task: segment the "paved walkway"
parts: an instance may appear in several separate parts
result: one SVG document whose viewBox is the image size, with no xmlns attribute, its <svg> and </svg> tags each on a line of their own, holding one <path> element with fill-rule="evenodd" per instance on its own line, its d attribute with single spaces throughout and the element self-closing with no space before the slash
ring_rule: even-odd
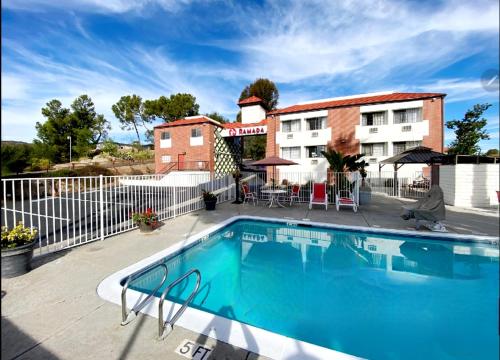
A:
<svg viewBox="0 0 500 360">
<path fill-rule="evenodd" d="M 127 327 L 120 326 L 121 315 L 119 306 L 100 299 L 96 293 L 96 287 L 102 279 L 119 270 L 231 216 L 241 214 L 297 219 L 353 225 L 402 229 L 412 229 L 411 223 L 403 221 L 399 216 L 402 201 L 378 196 L 371 205 L 362 207 L 358 214 L 346 209 L 337 212 L 333 206 L 327 211 L 319 207 L 309 211 L 306 205 L 295 205 L 291 208 L 268 209 L 263 206 L 222 204 L 213 212 L 199 211 L 170 220 L 154 233 L 146 235 L 133 231 L 35 260 L 33 271 L 18 278 L 2 280 L 1 323 L 2 359 L 186 359 L 173 352 L 185 338 L 215 348 L 211 359 L 264 359 L 259 356 L 178 327 L 173 332 L 165 341 L 157 341 L 157 319 L 142 315 Z M 446 225 L 450 232 L 499 236 L 498 216 L 448 207 Z"/>
</svg>

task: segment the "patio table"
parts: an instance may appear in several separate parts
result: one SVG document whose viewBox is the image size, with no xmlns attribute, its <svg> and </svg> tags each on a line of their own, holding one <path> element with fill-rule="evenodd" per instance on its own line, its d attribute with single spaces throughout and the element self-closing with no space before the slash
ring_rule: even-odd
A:
<svg viewBox="0 0 500 360">
<path fill-rule="evenodd" d="M 265 193 L 270 195 L 269 205 L 270 209 L 273 205 L 284 207 L 286 207 L 284 205 L 279 202 L 279 195 L 282 194 L 286 194 L 286 191 L 284 190 L 274 189 L 271 189 L 267 190 L 261 190 L 262 193 Z"/>
</svg>

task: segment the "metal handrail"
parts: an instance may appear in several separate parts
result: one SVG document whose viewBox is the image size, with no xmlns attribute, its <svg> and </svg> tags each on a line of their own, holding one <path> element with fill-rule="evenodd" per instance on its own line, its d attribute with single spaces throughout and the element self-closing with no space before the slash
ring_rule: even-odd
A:
<svg viewBox="0 0 500 360">
<path fill-rule="evenodd" d="M 165 282 L 167 278 L 168 274 L 168 268 L 164 263 L 160 263 L 142 270 L 129 276 L 128 277 L 122 289 L 121 297 L 122 307 L 122 319 L 121 326 L 125 325 L 131 322 L 136 316 L 139 311 L 144 307 L 148 300 L 152 298 Z M 157 287 L 142 301 L 128 312 L 127 313 L 126 298 L 126 292 L 131 281 L 143 275 L 147 272 L 153 269 L 158 266 L 163 268 L 165 272 L 163 277 L 161 281 Z"/>
<path fill-rule="evenodd" d="M 182 276 L 178 278 L 167 287 L 163 292 L 160 298 L 159 303 L 159 339 L 162 340 L 166 338 L 170 333 L 173 329 L 174 324 L 182 314 L 185 310 L 188 305 L 192 300 L 197 293 L 201 282 L 201 272 L 197 269 L 192 269 L 186 273 Z M 181 307 L 173 316 L 170 321 L 167 320 L 163 323 L 163 303 L 166 296 L 170 291 L 174 287 L 188 277 L 195 272 L 197 276 L 197 281 L 195 287 L 190 295 L 187 300 L 183 303 Z"/>
</svg>

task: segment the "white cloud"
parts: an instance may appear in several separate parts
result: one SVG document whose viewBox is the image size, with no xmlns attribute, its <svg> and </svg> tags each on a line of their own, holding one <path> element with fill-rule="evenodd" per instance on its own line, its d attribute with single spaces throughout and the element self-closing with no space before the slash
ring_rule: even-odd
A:
<svg viewBox="0 0 500 360">
<path fill-rule="evenodd" d="M 242 28 L 245 38 L 219 45 L 245 53 L 244 67 L 249 79 L 262 75 L 280 82 L 291 82 L 317 76 L 351 74 L 362 71 L 356 78 L 373 76 L 374 71 L 378 79 L 400 67 L 409 65 L 426 67 L 429 71 L 481 50 L 481 46 L 475 46 L 470 36 L 479 32 L 498 33 L 498 2 L 491 1 L 480 4 L 467 2 L 450 2 L 439 8 L 438 4 L 427 10 L 408 3 L 389 1 L 334 2 L 328 1 L 314 1 L 310 2 L 294 1 L 287 2 L 270 1 L 268 5 L 256 10 L 248 7 L 236 8 L 232 20 Z"/>
<path fill-rule="evenodd" d="M 243 86 L 258 77 L 267 77 L 278 83 L 281 91 L 280 107 L 301 101 L 347 94 L 391 89 L 446 92 L 448 103 L 497 96 L 483 90 L 479 80 L 459 77 L 429 81 L 437 71 L 469 56 L 487 51 L 498 36 L 498 1 L 473 2 L 449 0 L 424 6 L 418 2 L 405 3 L 393 0 L 344 2 L 318 0 L 305 2 L 270 0 L 261 6 L 229 2 L 217 5 L 226 11 L 216 19 L 230 29 L 230 41 L 223 35 L 207 41 L 201 40 L 205 45 L 231 51 L 235 59 L 187 60 L 165 49 L 129 43 L 125 46 L 111 43 L 88 29 L 78 16 L 85 12 L 102 13 L 120 18 L 127 13 L 149 16 L 148 9 L 160 7 L 169 13 L 188 8 L 192 1 L 154 0 L 124 1 L 73 0 L 62 2 L 43 0 L 9 0 L 1 3 L 4 8 L 42 11 L 47 12 L 57 7 L 69 11 L 73 22 L 72 33 L 55 25 L 52 35 L 57 34 L 57 42 L 45 43 L 43 55 L 30 48 L 30 41 L 20 42 L 4 37 L 2 47 L 4 64 L 2 71 L 2 113 L 7 115 L 4 136 L 11 134 L 18 123 L 34 123 L 34 117 L 40 118 L 40 109 L 49 99 L 58 98 L 67 106 L 78 94 L 87 93 L 95 101 L 97 110 L 113 122 L 113 134 L 122 135 L 110 107 L 123 95 L 135 93 L 146 99 L 178 92 L 189 92 L 196 96 L 203 112 L 216 111 L 232 118 L 238 110 L 235 102 Z M 213 19 L 206 17 L 204 22 L 197 22 L 197 31 L 211 30 Z M 17 137 L 33 138 L 34 134 L 24 131 L 19 132 Z M 195 21 L 188 17 L 179 17 L 179 23 Z M 414 80 L 407 81 L 404 72 L 412 74 Z M 48 55 L 64 53 L 65 59 Z"/>
<path fill-rule="evenodd" d="M 174 12 L 179 10 L 193 1 L 189 0 L 101 0 L 66 0 L 62 1 L 40 0 L 3 0 L 2 7 L 16 10 L 35 11 L 44 11 L 55 8 L 69 10 L 75 10 L 83 12 L 108 13 L 120 14 L 130 12 L 135 12 L 139 13 L 146 10 L 151 6 L 158 6 L 166 11 Z"/>
</svg>

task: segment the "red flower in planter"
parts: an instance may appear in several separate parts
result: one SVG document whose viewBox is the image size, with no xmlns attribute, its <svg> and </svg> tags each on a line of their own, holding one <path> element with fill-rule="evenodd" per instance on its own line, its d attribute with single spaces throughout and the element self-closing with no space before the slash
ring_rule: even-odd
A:
<svg viewBox="0 0 500 360">
<path fill-rule="evenodd" d="M 147 208 L 145 212 L 133 212 L 132 215 L 132 219 L 135 224 L 138 225 L 142 223 L 143 224 L 149 225 L 154 227 L 158 222 L 158 216 L 151 208 Z"/>
</svg>

